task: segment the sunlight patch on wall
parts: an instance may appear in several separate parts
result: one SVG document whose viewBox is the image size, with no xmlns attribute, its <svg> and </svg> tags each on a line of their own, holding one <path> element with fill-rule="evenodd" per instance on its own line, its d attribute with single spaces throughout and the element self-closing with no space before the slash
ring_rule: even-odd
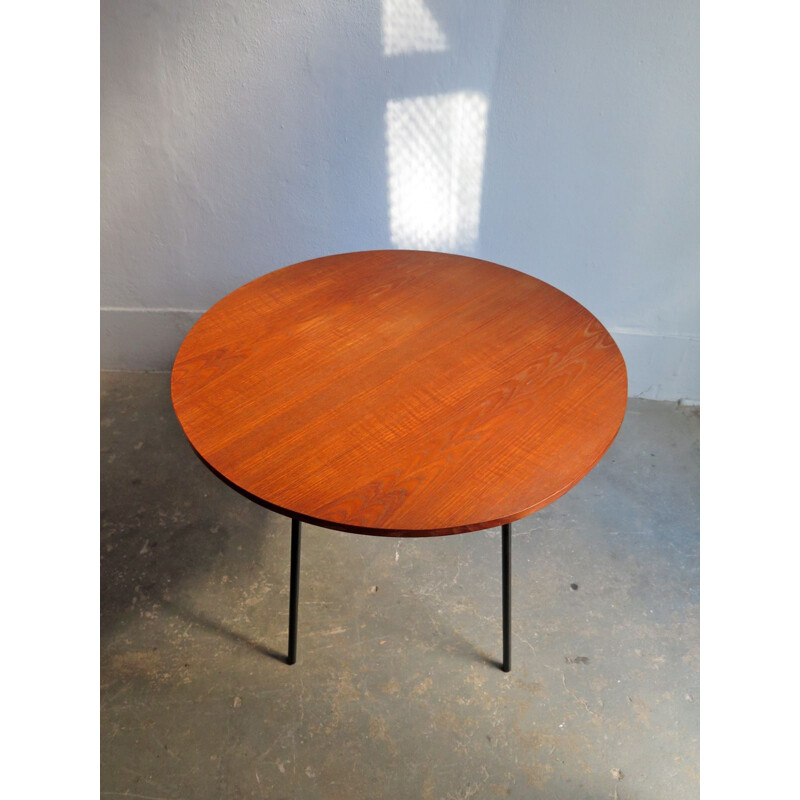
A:
<svg viewBox="0 0 800 800">
<path fill-rule="evenodd" d="M 481 92 L 459 92 L 389 101 L 386 110 L 386 125 L 390 227 L 392 243 L 398 248 L 438 250 L 468 250 L 477 243 L 486 139 L 488 102 Z"/>
<path fill-rule="evenodd" d="M 382 35 L 384 56 L 388 56 L 419 52 L 440 52 L 446 50 L 448 46 L 447 39 L 433 15 L 423 0 L 382 0 Z"/>
</svg>

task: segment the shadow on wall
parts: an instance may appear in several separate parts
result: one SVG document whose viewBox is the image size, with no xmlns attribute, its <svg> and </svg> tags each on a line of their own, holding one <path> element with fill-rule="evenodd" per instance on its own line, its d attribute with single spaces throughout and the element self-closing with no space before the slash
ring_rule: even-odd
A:
<svg viewBox="0 0 800 800">
<path fill-rule="evenodd" d="M 589 4 L 576 0 L 556 4 L 437 0 L 270 1 L 180 0 L 155 5 L 102 0 L 102 240 L 103 367 L 111 369 L 168 369 L 183 335 L 199 313 L 239 285 L 281 266 L 325 254 L 390 247 L 441 250 L 472 255 L 514 267 L 558 286 L 596 314 L 621 340 L 632 378 L 631 392 L 659 398 L 697 397 L 698 200 L 697 3 L 689 0 Z"/>
<path fill-rule="evenodd" d="M 487 9 L 474 4 L 453 5 L 432 0 L 364 0 L 344 9 L 337 4 L 278 2 L 221 7 L 215 0 L 191 3 L 180 1 L 147 14 L 136 4 L 103 4 L 104 72 L 102 98 L 103 150 L 103 306 L 112 309 L 204 309 L 238 285 L 276 267 L 328 253 L 387 247 L 475 251 L 478 243 L 489 108 L 488 93 L 496 59 L 496 40 L 506 3 Z"/>
<path fill-rule="evenodd" d="M 442 52 L 449 49 L 448 40 L 434 16 L 424 0 L 382 0 L 381 11 L 382 44 L 384 56 L 390 56 L 420 52 Z"/>
<path fill-rule="evenodd" d="M 472 251 L 478 239 L 488 103 L 484 95 L 477 92 L 455 93 L 388 101 L 386 120 L 389 219 L 392 244 L 404 249 Z"/>
<path fill-rule="evenodd" d="M 466 90 L 439 94 L 388 100 L 385 116 L 389 219 L 391 242 L 397 248 L 472 252 L 477 242 L 480 218 L 480 205 L 486 144 L 488 101 L 482 92 Z M 423 0 L 382 0 L 382 39 L 384 57 L 419 53 L 440 53 L 449 50 L 448 38 Z"/>
</svg>

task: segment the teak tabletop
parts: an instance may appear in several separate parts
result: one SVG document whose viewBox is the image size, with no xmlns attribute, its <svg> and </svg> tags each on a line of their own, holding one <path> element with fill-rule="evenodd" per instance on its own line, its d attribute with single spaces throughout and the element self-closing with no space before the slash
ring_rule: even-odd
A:
<svg viewBox="0 0 800 800">
<path fill-rule="evenodd" d="M 508 524 L 554 501 L 587 474 L 611 444 L 624 416 L 627 392 L 626 365 L 612 337 L 589 311 L 558 289 L 519 271 L 468 257 L 416 251 L 371 251 L 330 256 L 300 263 L 267 274 L 230 293 L 201 317 L 181 345 L 172 374 L 172 398 L 178 418 L 195 451 L 220 475 L 251 497 L 293 518 L 336 529 L 379 535 L 420 536 L 452 534 Z"/>
</svg>

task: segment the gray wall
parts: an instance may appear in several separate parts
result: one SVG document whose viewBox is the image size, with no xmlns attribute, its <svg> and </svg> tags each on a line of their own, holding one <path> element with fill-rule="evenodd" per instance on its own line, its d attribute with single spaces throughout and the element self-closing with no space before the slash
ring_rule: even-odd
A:
<svg viewBox="0 0 800 800">
<path fill-rule="evenodd" d="M 552 283 L 585 304 L 613 333 L 628 362 L 630 394 L 662 399 L 699 399 L 699 12 L 697 0 L 482 0 L 104 0 L 101 7 L 102 43 L 102 367 L 109 369 L 168 369 L 182 337 L 202 311 L 233 288 L 270 270 L 324 253 L 405 246 L 464 253 L 515 267 Z"/>
</svg>

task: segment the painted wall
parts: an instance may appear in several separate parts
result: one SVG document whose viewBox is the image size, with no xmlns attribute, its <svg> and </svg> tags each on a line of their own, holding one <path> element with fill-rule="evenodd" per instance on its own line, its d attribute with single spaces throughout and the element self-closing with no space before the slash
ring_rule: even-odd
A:
<svg viewBox="0 0 800 800">
<path fill-rule="evenodd" d="M 587 306 L 614 334 L 628 362 L 630 394 L 661 399 L 699 399 L 699 12 L 697 0 L 529 0 L 104 0 L 101 7 L 102 41 L 102 367 L 110 369 L 169 369 L 180 340 L 202 311 L 235 287 L 270 270 L 324 253 L 403 246 L 463 253 L 515 267 L 554 284 Z"/>
</svg>

